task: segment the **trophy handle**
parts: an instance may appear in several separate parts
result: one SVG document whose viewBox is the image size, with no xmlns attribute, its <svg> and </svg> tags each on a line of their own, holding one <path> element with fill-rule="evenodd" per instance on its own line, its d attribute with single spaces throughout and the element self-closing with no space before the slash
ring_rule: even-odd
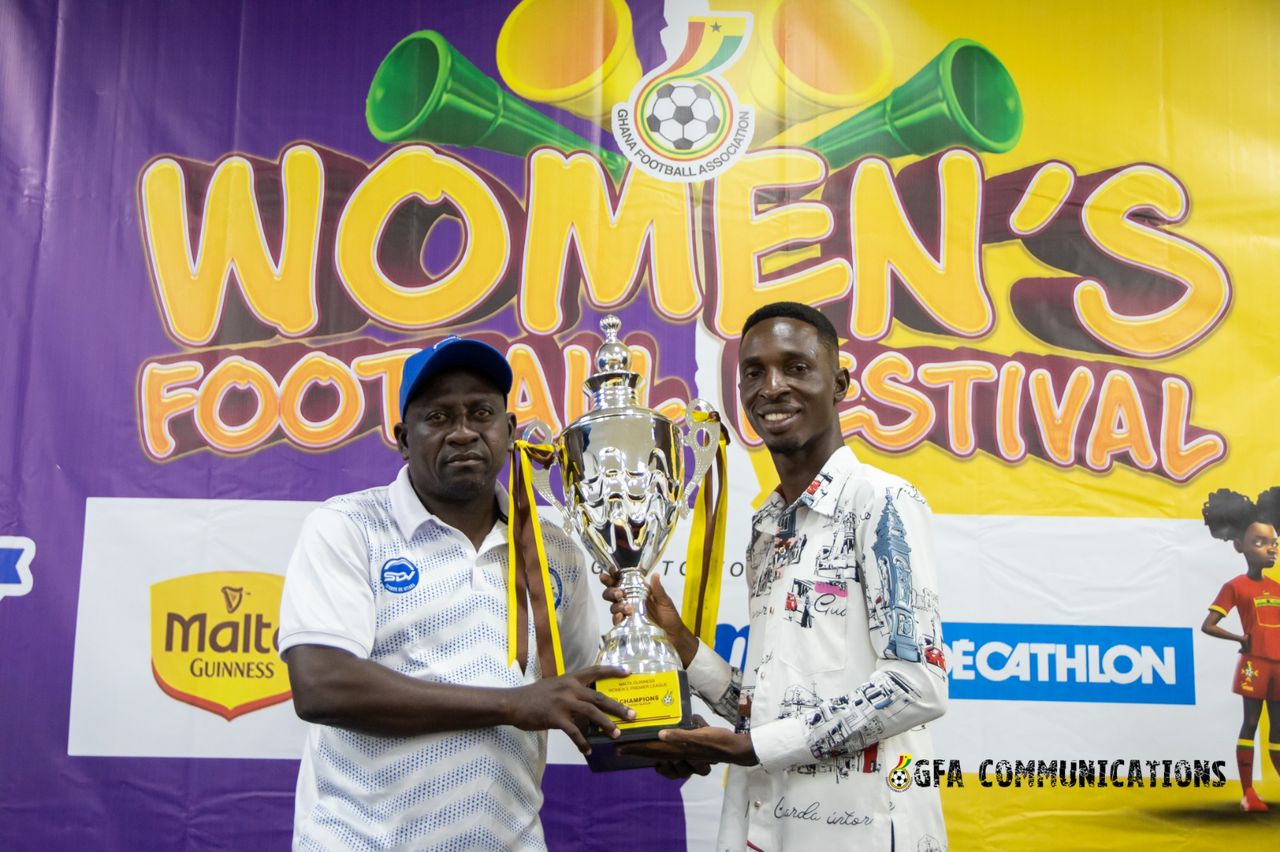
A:
<svg viewBox="0 0 1280 852">
<path fill-rule="evenodd" d="M 682 436 L 683 443 L 692 451 L 695 463 L 691 478 L 685 486 L 680 502 L 680 515 L 687 518 L 691 511 L 691 504 L 705 475 L 714 461 L 719 443 L 722 426 L 716 419 L 695 419 L 693 413 L 712 414 L 716 412 L 708 402 L 699 398 L 690 401 L 685 420 L 685 430 Z"/>
<path fill-rule="evenodd" d="M 554 493 L 551 484 L 549 467 L 532 464 L 532 483 L 539 494 L 552 506 L 560 512 L 565 527 L 576 528 L 577 520 L 561 500 Z M 535 444 L 552 444 L 554 436 L 549 425 L 540 420 L 535 420 L 526 426 L 522 434 L 522 440 Z"/>
</svg>

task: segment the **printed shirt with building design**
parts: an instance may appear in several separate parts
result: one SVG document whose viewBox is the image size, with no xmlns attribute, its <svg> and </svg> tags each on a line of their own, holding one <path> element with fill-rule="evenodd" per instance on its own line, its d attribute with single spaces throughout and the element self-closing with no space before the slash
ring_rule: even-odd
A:
<svg viewBox="0 0 1280 852">
<path fill-rule="evenodd" d="M 391 485 L 333 498 L 308 517 L 287 571 L 281 609 L 280 651 L 305 643 L 339 648 L 423 681 L 487 687 L 519 687 L 540 677 L 531 617 L 526 670 L 507 660 L 507 526 L 501 519 L 476 550 L 464 534 L 426 512 L 403 470 Z M 323 725 L 310 725 L 300 769 L 295 810 L 294 849 L 327 850 L 448 848 L 496 850 L 545 848 L 539 816 L 547 734 L 502 726 L 407 737 L 384 737 Z M 567 672 L 590 664 L 601 636 L 584 558 L 566 534 L 544 522 L 546 550 L 558 596 L 556 606 Z M 500 489 L 497 498 L 505 516 L 508 497 Z"/>
<path fill-rule="evenodd" d="M 1280 662 L 1280 584 L 1268 577 L 1255 580 L 1241 574 L 1224 584 L 1210 608 L 1226 617 L 1233 607 L 1238 610 L 1243 632 L 1250 639 L 1248 655 Z"/>
<path fill-rule="evenodd" d="M 947 849 L 946 833 L 936 788 L 890 789 L 886 777 L 905 753 L 915 761 L 935 758 L 925 723 L 944 713 L 947 692 L 930 513 L 921 493 L 901 479 L 860 462 L 847 446 L 833 454 L 806 492 L 790 507 L 776 491 L 755 516 L 747 560 L 750 632 L 745 670 L 733 669 L 704 643 L 689 667 L 690 683 L 715 711 L 751 734 L 759 766 L 730 768 L 717 848 L 774 850 L 796 848 Z"/>
</svg>

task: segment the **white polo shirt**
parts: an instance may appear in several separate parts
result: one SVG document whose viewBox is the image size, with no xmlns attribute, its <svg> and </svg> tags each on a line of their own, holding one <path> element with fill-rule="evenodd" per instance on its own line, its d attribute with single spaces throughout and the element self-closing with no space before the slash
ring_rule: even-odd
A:
<svg viewBox="0 0 1280 852">
<path fill-rule="evenodd" d="M 300 644 L 333 646 L 424 681 L 488 687 L 517 687 L 540 678 L 531 617 L 526 671 L 507 663 L 507 525 L 501 518 L 477 550 L 463 533 L 430 514 L 413 491 L 405 466 L 391 485 L 332 498 L 307 518 L 287 572 L 281 607 L 279 647 L 282 654 Z M 294 835 L 294 849 L 545 849 L 539 817 L 547 735 L 504 726 L 400 738 L 371 735 L 336 727 L 311 724 L 298 778 Z M 599 643 L 600 631 L 583 556 L 564 531 L 544 523 L 543 529 L 567 671 L 591 664 Z M 498 499 L 505 518 L 507 495 L 499 488 Z"/>
</svg>

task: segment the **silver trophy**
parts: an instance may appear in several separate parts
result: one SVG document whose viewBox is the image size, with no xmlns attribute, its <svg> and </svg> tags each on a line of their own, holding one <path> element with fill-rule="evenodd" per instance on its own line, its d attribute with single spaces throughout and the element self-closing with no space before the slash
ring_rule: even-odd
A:
<svg viewBox="0 0 1280 852">
<path fill-rule="evenodd" d="M 562 502 L 552 492 L 549 469 L 535 468 L 532 479 L 540 494 L 561 512 L 568 531 L 579 534 L 598 563 L 619 573 L 621 589 L 634 612 L 606 634 L 596 663 L 627 667 L 631 677 L 597 682 L 597 688 L 636 710 L 637 720 L 621 723 L 621 742 L 655 738 L 661 728 L 690 724 L 688 685 L 682 664 L 665 631 L 645 618 L 645 577 L 661 557 L 679 518 L 690 513 L 690 501 L 716 456 L 721 427 L 717 419 L 696 419 L 692 412 L 710 413 L 714 410 L 702 399 L 691 400 L 685 426 L 637 403 L 636 388 L 641 377 L 630 369 L 630 353 L 618 337 L 621 322 L 611 314 L 600 323 L 605 339 L 595 358 L 596 371 L 585 383 L 592 407 L 552 441 L 566 499 Z M 608 737 L 590 737 L 593 741 L 593 769 L 609 769 L 648 765 L 649 761 L 614 757 Z M 526 440 L 546 442 L 551 430 L 543 423 L 533 423 L 525 431 Z M 685 447 L 692 451 L 693 474 L 685 480 Z"/>
</svg>

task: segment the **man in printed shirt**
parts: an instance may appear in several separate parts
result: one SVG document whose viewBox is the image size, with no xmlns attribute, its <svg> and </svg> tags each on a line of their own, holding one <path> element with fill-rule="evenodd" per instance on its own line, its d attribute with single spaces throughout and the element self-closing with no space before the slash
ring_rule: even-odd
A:
<svg viewBox="0 0 1280 852">
<path fill-rule="evenodd" d="M 400 398 L 402 422 L 394 427 L 404 465 L 391 485 L 332 498 L 308 517 L 288 568 L 282 601 L 279 647 L 288 664 L 296 712 L 311 724 L 298 778 L 293 848 L 306 850 L 433 849 L 544 850 L 539 814 L 547 729 L 561 728 L 586 752 L 578 724 L 590 720 L 616 731 L 604 714 L 630 711 L 584 685 L 623 670 L 598 666 L 558 677 L 542 678 L 531 621 L 525 658 L 510 663 L 507 632 L 507 495 L 496 484 L 516 423 L 505 407 L 513 376 L 502 354 L 482 342 L 450 337 L 406 360 Z M 571 670 L 590 661 L 600 639 L 583 557 L 563 531 L 543 524 L 566 666 Z"/>
<path fill-rule="evenodd" d="M 924 725 L 945 712 L 946 690 L 930 512 L 918 490 L 899 478 L 859 462 L 843 440 L 836 409 L 851 385 L 848 371 L 839 366 L 836 331 L 822 313 L 798 303 L 776 303 L 757 310 L 745 323 L 739 357 L 740 400 L 750 422 L 770 452 L 782 484 L 755 516 L 748 554 L 750 640 L 745 670 L 732 669 L 686 628 L 655 574 L 648 602 L 649 616 L 667 630 L 688 671 L 691 685 L 717 713 L 735 722 L 735 730 L 714 727 L 662 731 L 660 744 L 623 748 L 666 758 L 666 772 L 703 771 L 706 763 L 730 763 L 718 844 L 720 850 L 846 849 L 932 852 L 948 848 L 937 789 L 904 784 L 910 775 L 893 771 L 905 757 L 932 758 L 932 744 Z M 605 591 L 616 613 L 626 611 L 615 588 Z"/>
</svg>

